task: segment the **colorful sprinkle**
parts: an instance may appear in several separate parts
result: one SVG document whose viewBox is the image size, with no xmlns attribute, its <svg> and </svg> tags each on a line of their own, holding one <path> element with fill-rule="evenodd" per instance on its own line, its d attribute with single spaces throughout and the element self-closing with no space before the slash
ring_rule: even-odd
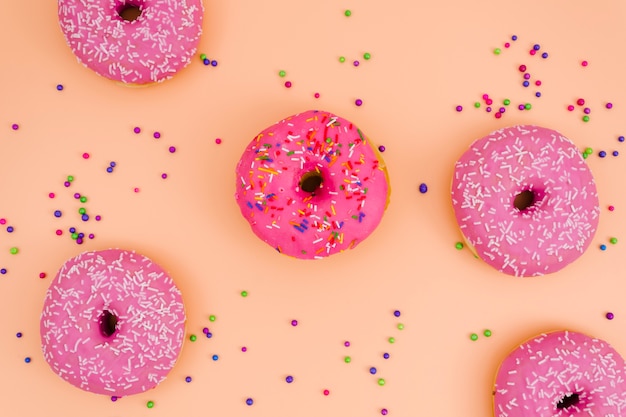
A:
<svg viewBox="0 0 626 417">
<path fill-rule="evenodd" d="M 610 312 L 607 312 L 605 316 L 608 320 L 613 320 L 614 318 L 614 313 Z"/>
<path fill-rule="evenodd" d="M 247 398 L 246 400 L 246 404 L 249 406 L 253 405 L 254 402 L 252 398 Z"/>
<path fill-rule="evenodd" d="M 289 375 L 285 378 L 285 381 L 288 383 L 292 383 L 294 380 L 293 376 Z"/>
<path fill-rule="evenodd" d="M 153 401 L 148 401 L 146 404 L 147 408 L 151 408 L 150 409 L 154 407 L 154 405 L 155 405 Z"/>
<path fill-rule="evenodd" d="M 472 333 L 470 336 L 470 338 L 472 341 L 476 341 L 478 339 L 478 335 L 476 333 Z"/>
</svg>

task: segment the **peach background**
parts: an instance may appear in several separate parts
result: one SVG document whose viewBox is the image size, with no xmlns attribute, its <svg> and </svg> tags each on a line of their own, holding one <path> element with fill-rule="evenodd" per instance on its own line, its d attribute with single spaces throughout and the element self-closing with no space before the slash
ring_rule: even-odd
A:
<svg viewBox="0 0 626 417">
<path fill-rule="evenodd" d="M 383 407 L 393 416 L 492 416 L 491 389 L 498 364 L 516 344 L 540 332 L 566 328 L 603 338 L 626 355 L 624 244 L 610 245 L 607 239 L 626 235 L 624 183 L 626 148 L 615 139 L 626 131 L 624 2 L 615 0 L 592 3 L 580 0 L 508 2 L 482 1 L 381 1 L 205 0 L 205 30 L 198 50 L 219 61 L 219 67 L 205 67 L 198 59 L 171 80 L 148 88 L 127 88 L 100 77 L 77 63 L 57 25 L 56 2 L 38 0 L 25 4 L 3 1 L 0 28 L 0 213 L 16 229 L 11 235 L 0 229 L 0 265 L 9 271 L 0 277 L 0 414 L 15 416 L 156 416 L 193 415 L 262 416 L 379 415 Z M 586 255 L 559 273 L 535 279 L 517 279 L 500 274 L 453 245 L 461 239 L 450 205 L 449 186 L 454 162 L 473 140 L 499 127 L 520 123 L 540 124 L 559 130 L 580 146 L 610 152 L 603 160 L 595 154 L 588 159 L 598 185 L 602 210 L 599 229 Z M 351 120 L 376 142 L 384 145 L 392 186 L 391 203 L 377 231 L 356 249 L 321 261 L 300 261 L 281 256 L 254 236 L 234 202 L 234 168 L 245 145 L 263 128 L 286 116 L 311 108 L 325 108 Z M 198 334 L 197 342 L 186 342 L 180 360 L 168 379 L 155 390 L 116 401 L 75 389 L 52 373 L 41 355 L 38 328 L 44 293 L 62 262 L 83 250 L 121 247 L 138 250 L 169 270 L 185 295 L 189 334 Z M 471 106 L 483 94 L 534 104 L 530 112 L 511 107 L 501 120 Z M 520 63 L 543 82 L 540 100 L 521 85 Z M 80 222 L 73 191 L 90 197 L 85 206 L 91 215 L 102 214 L 102 222 Z M 590 123 L 581 122 L 581 107 L 571 114 L 564 108 L 583 96 L 592 110 Z M 71 225 L 97 237 L 78 247 L 67 235 Z M 527 55 L 534 42 L 551 54 L 547 60 Z M 493 337 L 469 341 L 469 333 L 492 329 Z M 61 185 L 68 174 L 76 178 L 70 190 Z M 507 50 L 502 45 L 515 33 L 520 38 Z M 416 191 L 422 181 L 430 186 L 427 195 Z M 104 172 L 110 161 L 118 163 L 113 174 Z M 211 328 L 213 339 L 202 337 L 205 325 Z M 613 322 L 603 318 L 607 310 L 616 313 Z M 376 377 L 368 373 L 370 365 L 379 368 Z M 52 216 L 55 209 L 64 210 L 63 218 Z M 290 373 L 296 380 L 290 385 L 283 380 Z M 373 55 L 367 63 L 361 57 L 365 51 Z M 504 50 L 498 57 L 491 52 L 497 46 Z M 14 245 L 21 253 L 8 254 Z"/>
</svg>

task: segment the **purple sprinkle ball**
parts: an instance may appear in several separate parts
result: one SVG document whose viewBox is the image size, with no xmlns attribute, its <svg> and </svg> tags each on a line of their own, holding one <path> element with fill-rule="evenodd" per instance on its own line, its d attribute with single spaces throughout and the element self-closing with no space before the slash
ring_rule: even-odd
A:
<svg viewBox="0 0 626 417">
<path fill-rule="evenodd" d="M 364 102 L 360 99 L 356 99 L 355 102 L 356 106 L 361 106 L 363 103 Z"/>
<path fill-rule="evenodd" d="M 12 128 L 13 130 L 17 130 L 19 129 L 19 125 L 14 123 L 13 125 L 12 123 Z"/>
<path fill-rule="evenodd" d="M 141 132 L 141 128 L 140 127 L 136 127 L 132 130 L 135 131 L 133 132 L 137 134 Z"/>
<path fill-rule="evenodd" d="M 296 326 L 298 325 L 298 321 L 294 319 L 294 320 L 291 321 L 291 325 L 295 327 Z"/>
<path fill-rule="evenodd" d="M 614 105 L 610 102 L 607 102 L 605 106 L 607 109 L 611 109 L 613 106 Z"/>
<path fill-rule="evenodd" d="M 153 136 L 155 139 L 159 139 L 161 136 L 160 132 L 154 132 Z"/>
<path fill-rule="evenodd" d="M 457 105 L 455 109 L 456 109 L 457 112 L 461 112 L 463 109 L 464 108 L 460 105 Z"/>
<path fill-rule="evenodd" d="M 614 314 L 611 312 L 607 312 L 606 314 L 606 318 L 609 320 L 613 320 L 614 318 Z"/>
</svg>

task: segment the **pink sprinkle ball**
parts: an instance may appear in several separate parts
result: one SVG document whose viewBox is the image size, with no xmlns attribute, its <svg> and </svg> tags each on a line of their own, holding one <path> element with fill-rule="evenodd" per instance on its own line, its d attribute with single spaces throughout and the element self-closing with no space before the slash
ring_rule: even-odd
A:
<svg viewBox="0 0 626 417">
<path fill-rule="evenodd" d="M 588 61 L 584 60 L 581 62 L 581 66 L 586 67 L 588 66 Z"/>
<path fill-rule="evenodd" d="M 541 86 L 542 84 L 543 83 L 539 80 L 536 80 L 535 83 L 536 86 Z"/>
<path fill-rule="evenodd" d="M 0 219 L 0 225 L 2 225 L 6 224 L 7 221 L 5 220 L 7 219 L 1 218 Z"/>
<path fill-rule="evenodd" d="M 388 410 L 386 408 L 382 408 L 384 409 L 381 409 L 381 415 L 386 415 L 388 414 Z"/>
<path fill-rule="evenodd" d="M 13 130 L 17 130 L 19 129 L 19 125 L 14 123 L 13 125 L 12 123 L 12 128 Z"/>
<path fill-rule="evenodd" d="M 90 158 L 90 154 L 86 152 L 82 154 L 83 159 L 88 159 Z"/>
<path fill-rule="evenodd" d="M 220 144 L 222 143 L 222 139 L 218 138 L 216 138 L 215 141 L 216 144 Z"/>
<path fill-rule="evenodd" d="M 57 229 L 55 233 L 56 233 L 57 236 L 61 236 L 63 233 L 64 232 L 60 229 Z"/>
<path fill-rule="evenodd" d="M 287 88 L 291 88 L 292 86 L 292 82 L 290 81 L 286 81 L 284 84 L 285 87 Z"/>
<path fill-rule="evenodd" d="M 298 321 L 294 319 L 294 320 L 291 321 L 291 325 L 295 327 L 296 326 L 298 325 Z"/>
<path fill-rule="evenodd" d="M 241 351 L 245 353 L 246 351 L 247 353 L 247 347 L 243 346 L 242 348 L 241 346 Z"/>
<path fill-rule="evenodd" d="M 572 111 L 576 108 L 572 105 L 568 105 L 567 108 L 568 111 Z"/>
<path fill-rule="evenodd" d="M 527 68 L 526 65 L 520 65 L 518 68 L 520 72 L 525 72 Z"/>
<path fill-rule="evenodd" d="M 578 106 L 583 106 L 585 104 L 585 100 L 583 98 L 579 98 L 576 102 Z"/>
<path fill-rule="evenodd" d="M 507 41 L 504 45 L 505 48 L 509 48 L 510 47 L 510 43 L 508 42 Z"/>
<path fill-rule="evenodd" d="M 314 96 L 316 99 L 320 97 L 320 94 L 316 92 L 314 95 Z"/>
<path fill-rule="evenodd" d="M 162 173 L 161 176 L 162 179 L 167 179 L 168 176 L 167 173 Z"/>
<path fill-rule="evenodd" d="M 154 132 L 153 136 L 155 139 L 159 139 L 161 136 L 160 132 Z"/>
<path fill-rule="evenodd" d="M 611 205 L 609 205 L 608 208 L 609 211 L 614 211 L 615 209 L 615 207 Z"/>
<path fill-rule="evenodd" d="M 356 99 L 355 101 L 355 105 L 357 106 L 361 106 L 363 103 L 364 102 L 360 99 Z"/>
<path fill-rule="evenodd" d="M 46 276 L 47 276 L 45 272 L 41 272 L 40 274 L 39 272 L 39 278 L 42 279 L 46 278 Z"/>
<path fill-rule="evenodd" d="M 326 390 L 323 390 L 323 393 L 326 397 L 327 396 L 331 393 L 330 392 L 328 389 L 324 389 Z"/>
<path fill-rule="evenodd" d="M 487 98 L 486 100 L 485 98 L 485 102 L 487 105 L 491 105 L 493 102 L 493 100 L 491 98 Z"/>
<path fill-rule="evenodd" d="M 137 187 L 136 187 L 132 190 L 136 193 L 137 193 L 141 190 Z"/>
<path fill-rule="evenodd" d="M 176 152 L 176 148 L 174 146 L 170 146 L 169 148 L 169 152 L 171 153 L 175 153 Z"/>
<path fill-rule="evenodd" d="M 135 127 L 133 130 L 135 134 L 139 134 L 141 132 L 141 128 L 139 127 Z"/>
<path fill-rule="evenodd" d="M 48 197 L 52 199 L 55 198 L 55 193 L 51 192 L 48 194 Z"/>
<path fill-rule="evenodd" d="M 535 55 L 537 51 L 534 49 L 533 49 L 529 51 L 529 53 L 532 57 L 533 56 Z"/>
<path fill-rule="evenodd" d="M 345 347 L 349 347 L 350 346 L 350 342 L 349 341 L 345 341 L 344 344 Z"/>
</svg>

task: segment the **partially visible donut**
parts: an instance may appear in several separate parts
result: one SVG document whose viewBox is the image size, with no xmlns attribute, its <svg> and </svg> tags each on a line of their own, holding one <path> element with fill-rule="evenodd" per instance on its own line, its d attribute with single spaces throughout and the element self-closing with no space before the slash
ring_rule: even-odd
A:
<svg viewBox="0 0 626 417">
<path fill-rule="evenodd" d="M 202 0 L 58 0 L 58 18 L 63 33 L 68 44 L 80 62 L 102 76 L 126 84 L 143 85 L 162 81 L 171 77 L 182 68 L 189 64 L 196 50 L 202 30 L 203 10 Z"/>
<path fill-rule="evenodd" d="M 494 392 L 494 405 L 495 417 L 601 417 L 609 416 L 618 417 L 626 415 L 626 362 L 607 342 L 575 332 L 559 331 L 544 334 L 524 343 L 512 352 L 502 363 L 497 373 Z"/>
<path fill-rule="evenodd" d="M 570 140 L 553 130 L 537 126 L 521 125 L 496 131 L 474 142 L 456 163 L 451 187 L 452 201 L 456 219 L 468 245 L 479 257 L 496 269 L 507 274 L 524 277 L 548 274 L 558 271 L 581 256 L 589 245 L 597 229 L 600 209 L 596 187 L 592 174 L 579 151 Z"/>
<path fill-rule="evenodd" d="M 390 190 L 385 164 L 375 148 L 361 131 L 351 122 L 326 111 L 307 111 L 282 120 L 259 133 L 246 148 L 236 168 L 236 199 L 242 213 L 256 235 L 279 252 L 299 259 L 318 259 L 355 247 L 373 232 L 381 220 L 388 202 Z"/>
<path fill-rule="evenodd" d="M 160 267 L 144 256 L 120 249 L 86 252 L 66 261 L 47 290 L 40 322 L 40 331 L 44 357 L 54 372 L 78 388 L 95 393 L 118 396 L 137 394 L 157 386 L 174 366 L 182 346 L 186 319 L 181 294 L 169 275 Z"/>
</svg>

